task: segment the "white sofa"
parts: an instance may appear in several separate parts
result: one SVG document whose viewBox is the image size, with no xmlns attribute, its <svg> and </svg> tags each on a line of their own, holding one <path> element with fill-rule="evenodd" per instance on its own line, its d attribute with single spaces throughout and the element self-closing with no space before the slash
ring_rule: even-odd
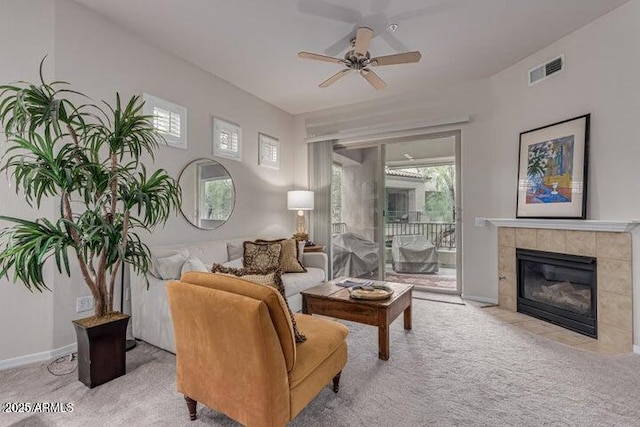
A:
<svg viewBox="0 0 640 427">
<path fill-rule="evenodd" d="M 131 295 L 131 308 L 133 335 L 137 338 L 168 351 L 175 353 L 175 348 L 172 322 L 169 311 L 166 293 L 166 286 L 169 280 L 160 279 L 152 274 L 147 275 L 149 283 L 149 289 L 145 287 L 144 278 L 132 274 L 130 279 Z M 245 240 L 255 240 L 252 238 L 212 241 L 193 244 L 183 244 L 151 248 L 152 255 L 156 258 L 162 258 L 178 254 L 191 258 L 198 258 L 209 270 L 215 262 L 222 264 L 230 261 L 229 254 L 234 255 Z M 307 273 L 287 273 L 282 276 L 288 302 L 292 311 L 300 311 L 302 307 L 302 299 L 300 292 L 325 281 L 327 276 L 327 256 L 323 253 L 303 253 L 302 262 L 306 269 Z"/>
</svg>

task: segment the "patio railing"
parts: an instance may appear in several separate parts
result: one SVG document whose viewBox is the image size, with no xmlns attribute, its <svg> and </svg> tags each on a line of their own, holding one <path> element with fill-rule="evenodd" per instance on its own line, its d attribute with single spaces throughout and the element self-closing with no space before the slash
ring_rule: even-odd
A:
<svg viewBox="0 0 640 427">
<path fill-rule="evenodd" d="M 425 235 L 433 245 L 442 249 L 456 249 L 455 232 L 455 223 L 429 222 L 419 222 L 417 223 L 386 223 L 385 236 L 385 243 L 390 247 L 394 235 Z M 346 232 L 346 223 L 332 223 L 332 234 L 338 234 Z"/>
<path fill-rule="evenodd" d="M 455 236 L 455 223 L 450 223 L 431 222 L 427 223 L 386 223 L 386 242 L 390 245 L 394 235 L 425 235 L 433 245 L 439 248 L 446 249 L 453 249 L 456 247 Z"/>
</svg>

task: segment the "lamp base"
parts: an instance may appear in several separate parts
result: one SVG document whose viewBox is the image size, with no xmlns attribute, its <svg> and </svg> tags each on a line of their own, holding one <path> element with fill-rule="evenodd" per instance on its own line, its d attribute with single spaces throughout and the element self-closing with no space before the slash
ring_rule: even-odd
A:
<svg viewBox="0 0 640 427">
<path fill-rule="evenodd" d="M 305 241 L 308 239 L 309 235 L 310 234 L 302 232 L 298 232 L 293 235 L 293 236 L 295 240 L 300 241 Z"/>
</svg>

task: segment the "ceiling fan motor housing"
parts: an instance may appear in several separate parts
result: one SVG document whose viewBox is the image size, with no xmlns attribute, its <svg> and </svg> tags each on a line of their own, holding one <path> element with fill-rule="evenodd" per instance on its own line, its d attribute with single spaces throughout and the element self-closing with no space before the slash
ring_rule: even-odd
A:
<svg viewBox="0 0 640 427">
<path fill-rule="evenodd" d="M 347 63 L 346 66 L 354 70 L 361 70 L 369 64 L 370 60 L 370 53 L 367 51 L 365 55 L 356 54 L 353 49 L 346 53 L 344 58 Z"/>
</svg>

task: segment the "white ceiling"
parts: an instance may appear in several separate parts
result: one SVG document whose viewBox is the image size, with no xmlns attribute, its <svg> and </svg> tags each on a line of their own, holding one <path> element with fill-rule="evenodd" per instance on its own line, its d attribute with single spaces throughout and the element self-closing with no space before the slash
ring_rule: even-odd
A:
<svg viewBox="0 0 640 427">
<path fill-rule="evenodd" d="M 295 114 L 398 95 L 489 76 L 511 65 L 621 5 L 628 0 L 280 0 L 76 0 L 112 20 L 151 43 L 157 45 L 286 111 Z M 341 65 L 298 59 L 297 51 L 307 51 L 342 56 L 356 26 L 369 25 L 376 33 L 370 47 L 371 56 L 393 54 L 405 49 L 422 51 L 421 63 L 381 67 L 375 69 L 388 85 L 383 91 L 376 91 L 354 72 L 324 90 L 316 85 L 339 70 Z M 394 35 L 386 29 L 392 22 L 400 25 Z"/>
</svg>

